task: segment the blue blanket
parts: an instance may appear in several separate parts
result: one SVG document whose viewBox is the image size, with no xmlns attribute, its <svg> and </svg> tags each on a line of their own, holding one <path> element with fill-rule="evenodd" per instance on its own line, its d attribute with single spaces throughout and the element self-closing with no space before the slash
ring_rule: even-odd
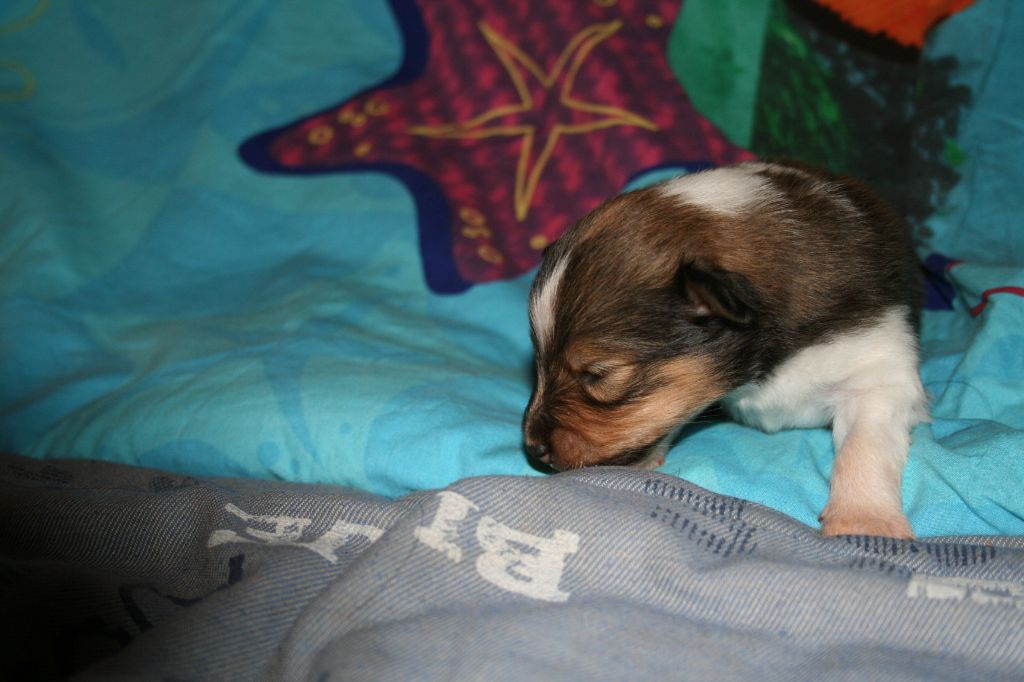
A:
<svg viewBox="0 0 1024 682">
<path fill-rule="evenodd" d="M 311 7 L 268 2 L 164 3 L 107 11 L 81 0 L 50 4 L 23 1 L 0 7 L 0 365 L 0 448 L 30 456 L 96 458 L 206 476 L 237 476 L 337 483 L 392 496 L 482 474 L 532 474 L 520 448 L 519 423 L 531 386 L 526 297 L 532 272 L 442 295 L 428 286 L 419 219 L 430 197 L 410 174 L 375 172 L 298 175 L 263 174 L 238 155 L 246 141 L 385 81 L 404 64 L 410 2 L 334 2 Z M 1024 215 L 1021 62 L 1009 37 L 1024 29 L 1024 8 L 1008 0 L 986 0 L 942 24 L 925 52 L 938 63 L 953 54 L 958 62 L 948 77 L 973 93 L 947 143 L 959 180 L 927 220 L 921 257 L 935 253 L 933 294 L 941 300 L 923 318 L 924 380 L 933 397 L 933 422 L 917 429 L 904 484 L 906 510 L 918 534 L 1024 534 L 1024 344 L 1024 232 L 1018 225 Z M 721 493 L 761 502 L 813 526 L 826 497 L 833 450 L 826 430 L 797 430 L 771 435 L 726 422 L 689 428 L 662 470 Z"/>
</svg>

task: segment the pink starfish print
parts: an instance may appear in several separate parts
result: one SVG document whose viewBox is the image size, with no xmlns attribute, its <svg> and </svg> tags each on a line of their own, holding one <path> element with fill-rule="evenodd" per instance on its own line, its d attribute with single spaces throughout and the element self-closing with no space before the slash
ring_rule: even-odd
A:
<svg viewBox="0 0 1024 682">
<path fill-rule="evenodd" d="M 629 179 L 650 168 L 672 165 L 701 168 L 751 158 L 749 153 L 733 145 L 694 110 L 664 57 L 668 31 L 679 7 L 675 0 L 581 0 L 575 3 L 456 1 L 435 0 L 416 5 L 410 0 L 390 0 L 406 40 L 406 58 L 396 77 L 321 113 L 249 140 L 242 148 L 243 157 L 258 168 L 276 172 L 309 173 L 378 170 L 395 174 L 408 185 L 417 201 L 421 249 L 427 282 L 437 292 L 457 292 L 474 283 L 519 275 L 538 263 L 541 251 L 579 217 L 621 189 Z"/>
</svg>

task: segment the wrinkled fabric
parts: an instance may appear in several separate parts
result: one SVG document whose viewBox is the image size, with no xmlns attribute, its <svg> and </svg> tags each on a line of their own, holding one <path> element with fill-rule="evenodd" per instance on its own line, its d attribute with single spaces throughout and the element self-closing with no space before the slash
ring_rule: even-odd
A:
<svg viewBox="0 0 1024 682">
<path fill-rule="evenodd" d="M 4 573 L 4 666 L 23 679 L 80 673 L 77 679 L 360 680 L 401 679 L 459 680 L 707 678 L 785 680 L 858 679 L 1019 679 L 1024 673 L 1024 546 L 1020 537 L 967 537 L 909 541 L 851 536 L 824 539 L 814 530 L 766 507 L 719 495 L 661 473 L 615 468 L 578 471 L 551 477 L 481 477 L 391 500 L 330 487 L 228 479 L 200 480 L 142 468 L 74 460 L 42 461 L 0 457 L 0 568 Z"/>
</svg>

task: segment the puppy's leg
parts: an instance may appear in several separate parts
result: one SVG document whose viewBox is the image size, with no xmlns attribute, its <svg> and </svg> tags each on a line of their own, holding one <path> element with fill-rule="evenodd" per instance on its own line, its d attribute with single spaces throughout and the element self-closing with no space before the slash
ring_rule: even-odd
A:
<svg viewBox="0 0 1024 682">
<path fill-rule="evenodd" d="M 637 463 L 636 468 L 651 470 L 655 470 L 663 465 L 665 461 L 665 454 L 663 453 L 652 452 L 649 456 Z"/>
<path fill-rule="evenodd" d="M 833 425 L 833 438 L 837 452 L 832 473 L 829 500 L 821 516 L 823 535 L 869 535 L 908 538 L 914 537 L 910 525 L 903 513 L 900 488 L 902 473 L 910 445 L 910 428 L 925 418 L 923 390 L 916 374 L 906 378 L 909 384 L 845 391 L 836 409 Z"/>
<path fill-rule="evenodd" d="M 682 429 L 682 424 L 668 432 L 645 458 L 636 464 L 637 468 L 653 470 L 661 467 L 664 463 L 668 452 L 674 443 Z"/>
</svg>

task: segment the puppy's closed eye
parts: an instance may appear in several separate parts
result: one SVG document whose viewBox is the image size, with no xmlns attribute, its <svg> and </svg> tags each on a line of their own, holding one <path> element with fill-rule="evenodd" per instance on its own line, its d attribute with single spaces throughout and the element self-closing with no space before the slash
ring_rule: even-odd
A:
<svg viewBox="0 0 1024 682">
<path fill-rule="evenodd" d="M 579 379 L 582 384 L 587 387 L 593 387 L 604 379 L 608 373 L 607 369 L 599 366 L 588 366 L 579 371 Z"/>
<path fill-rule="evenodd" d="M 632 365 L 620 363 L 602 362 L 592 362 L 584 365 L 577 371 L 577 379 L 587 395 L 593 400 L 599 403 L 611 403 L 622 399 L 630 387 L 634 374 Z"/>
</svg>

